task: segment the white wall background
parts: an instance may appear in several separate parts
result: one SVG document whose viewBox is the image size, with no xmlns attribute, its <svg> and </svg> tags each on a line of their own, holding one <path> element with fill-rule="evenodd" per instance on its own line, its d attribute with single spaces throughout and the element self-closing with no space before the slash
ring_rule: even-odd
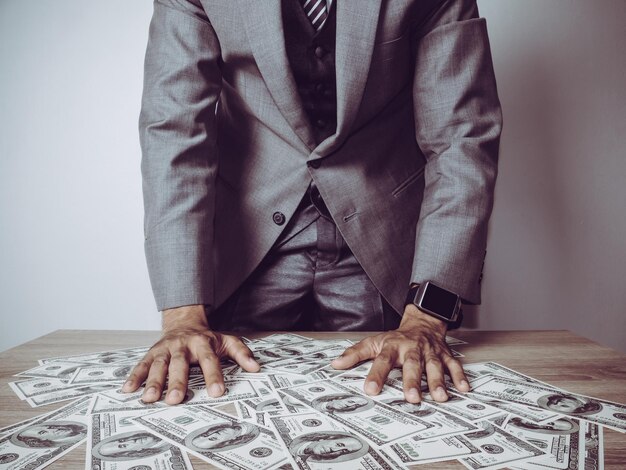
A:
<svg viewBox="0 0 626 470">
<path fill-rule="evenodd" d="M 143 254 L 142 214 L 137 121 L 140 101 L 143 57 L 152 7 L 150 0 L 91 2 L 80 0 L 1 0 L 0 11 L 0 351 L 59 328 L 88 329 L 159 329 L 159 320 L 150 289 Z M 487 18 L 505 119 L 497 197 L 484 276 L 484 301 L 468 325 L 484 329 L 567 329 L 626 352 L 626 59 L 626 2 L 619 0 L 546 2 L 541 0 L 479 0 L 482 14 Z"/>
</svg>

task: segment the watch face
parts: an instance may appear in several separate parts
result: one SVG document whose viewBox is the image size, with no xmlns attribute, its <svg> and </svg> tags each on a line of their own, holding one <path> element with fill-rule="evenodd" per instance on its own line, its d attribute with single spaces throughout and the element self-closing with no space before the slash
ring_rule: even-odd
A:
<svg viewBox="0 0 626 470">
<path fill-rule="evenodd" d="M 437 314 L 445 318 L 449 319 L 453 318 L 458 300 L 458 296 L 450 291 L 441 288 L 431 283 L 429 283 L 426 287 L 424 294 L 421 301 L 421 306 L 425 309 Z"/>
</svg>

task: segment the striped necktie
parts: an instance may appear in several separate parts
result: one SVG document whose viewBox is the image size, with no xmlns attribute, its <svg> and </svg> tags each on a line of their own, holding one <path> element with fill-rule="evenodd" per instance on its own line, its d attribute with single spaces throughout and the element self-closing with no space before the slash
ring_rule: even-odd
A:
<svg viewBox="0 0 626 470">
<path fill-rule="evenodd" d="M 318 31 L 322 28 L 328 16 L 327 0 L 300 0 L 306 14 L 315 30 Z"/>
</svg>

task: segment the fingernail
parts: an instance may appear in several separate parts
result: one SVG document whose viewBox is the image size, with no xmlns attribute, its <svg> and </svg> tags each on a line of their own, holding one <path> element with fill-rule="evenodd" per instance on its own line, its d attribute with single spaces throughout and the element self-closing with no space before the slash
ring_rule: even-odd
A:
<svg viewBox="0 0 626 470">
<path fill-rule="evenodd" d="M 151 387 L 147 389 L 145 393 L 146 393 L 147 396 L 153 396 L 157 394 L 157 391 L 155 387 Z"/>
<path fill-rule="evenodd" d="M 122 391 L 126 391 L 132 386 L 132 382 L 131 381 L 127 381 L 123 384 Z"/>
<path fill-rule="evenodd" d="M 371 381 L 366 384 L 366 393 L 371 394 L 376 394 L 378 391 L 378 386 L 376 383 L 376 382 Z"/>
<path fill-rule="evenodd" d="M 222 387 L 219 384 L 215 383 L 209 387 L 208 391 L 210 396 L 214 397 L 218 397 L 222 395 L 223 391 Z"/>
<path fill-rule="evenodd" d="M 412 398 L 416 398 L 415 399 L 419 398 L 419 394 L 417 389 L 416 388 L 412 388 L 408 391 L 407 395 Z"/>
<path fill-rule="evenodd" d="M 169 394 L 168 396 L 169 400 L 173 401 L 177 401 L 180 400 L 181 396 L 181 392 L 177 390 L 172 390 Z"/>
<path fill-rule="evenodd" d="M 469 384 L 466 380 L 462 380 L 460 383 L 460 384 L 463 388 L 467 388 L 468 391 L 469 389 Z"/>
<path fill-rule="evenodd" d="M 436 394 L 440 396 L 442 398 L 446 398 L 447 396 L 447 395 L 443 387 L 440 386 L 436 388 Z"/>
</svg>

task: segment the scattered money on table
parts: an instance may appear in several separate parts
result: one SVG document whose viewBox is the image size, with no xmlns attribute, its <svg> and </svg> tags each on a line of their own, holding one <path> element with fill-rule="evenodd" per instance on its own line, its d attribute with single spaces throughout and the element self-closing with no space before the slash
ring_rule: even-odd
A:
<svg viewBox="0 0 626 470">
<path fill-rule="evenodd" d="M 470 469 L 603 469 L 603 428 L 626 432 L 626 405 L 567 392 L 493 362 L 463 364 L 472 390 L 461 394 L 449 382 L 449 400 L 441 404 L 433 400 L 423 382 L 423 401 L 417 405 L 404 401 L 401 369 L 392 370 L 379 396 L 368 396 L 362 391 L 372 362 L 366 362 L 344 371 L 335 370 L 328 364 L 353 343 L 347 340 L 321 340 L 290 333 L 276 333 L 257 340 L 243 339 L 262 367 L 259 373 L 248 373 L 232 362 L 223 363 L 226 393 L 218 398 L 209 397 L 200 368 L 191 366 L 188 392 L 182 404 L 168 407 L 162 400 L 148 405 L 141 400 L 143 388 L 133 393 L 121 393 L 121 386 L 132 368 L 149 349 L 140 347 L 44 359 L 31 369 L 17 374 L 10 386 L 19 399 L 34 407 L 59 403 L 56 410 L 0 429 L 0 470 L 37 469 L 44 468 L 86 441 L 85 470 L 192 470 L 190 455 L 223 469 L 251 470 L 326 469 L 401 469 L 453 460 Z M 448 337 L 448 345 L 462 346 L 466 342 Z"/>
</svg>

